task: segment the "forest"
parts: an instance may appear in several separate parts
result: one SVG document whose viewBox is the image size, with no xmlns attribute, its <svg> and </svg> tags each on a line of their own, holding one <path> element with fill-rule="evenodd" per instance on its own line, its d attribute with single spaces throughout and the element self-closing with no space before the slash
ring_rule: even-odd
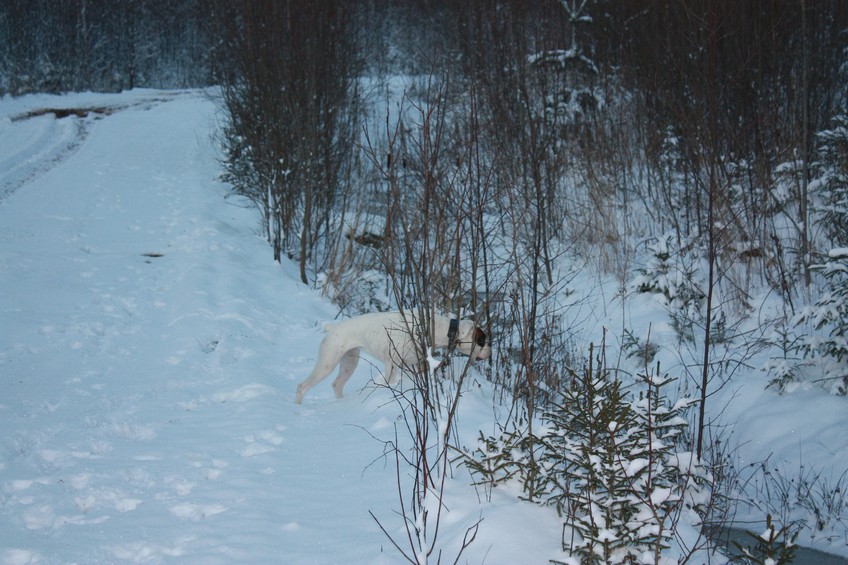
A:
<svg viewBox="0 0 848 565">
<path fill-rule="evenodd" d="M 459 455 L 490 487 L 517 479 L 527 499 L 554 506 L 579 537 L 568 546 L 580 559 L 623 562 L 667 547 L 673 517 L 685 507 L 697 512 L 705 527 L 723 524 L 731 503 L 721 497 L 734 477 L 717 422 L 722 409 L 709 403 L 714 394 L 751 371 L 765 371 L 771 395 L 812 386 L 830 395 L 848 396 L 848 5 L 837 0 L 474 0 L 353 1 L 99 0 L 5 0 L 0 9 L 0 94 L 146 88 L 210 88 L 220 100 L 222 171 L 235 193 L 253 202 L 273 259 L 296 261 L 302 282 L 321 289 L 346 316 L 379 309 L 456 313 L 477 318 L 495 338 L 495 355 L 484 370 L 510 408 L 498 434 L 482 438 L 479 450 Z M 450 427 L 456 398 L 442 385 L 421 377 L 408 401 L 412 430 Z M 663 314 L 645 325 L 628 313 L 648 300 Z M 444 448 L 429 460 L 434 472 L 457 456 Z M 419 504 L 433 486 L 426 472 L 415 494 Z M 840 508 L 821 520 L 838 529 L 844 517 Z M 426 326 L 420 332 L 422 356 L 430 341 Z M 600 470 L 592 457 L 617 462 Z M 653 496 L 658 488 L 674 493 L 661 501 Z M 785 535 L 803 526 L 781 523 Z M 618 438 L 615 428 L 640 430 Z M 603 531 L 619 532 L 615 542 L 603 537 Z M 418 454 L 434 449 L 423 439 Z"/>
</svg>

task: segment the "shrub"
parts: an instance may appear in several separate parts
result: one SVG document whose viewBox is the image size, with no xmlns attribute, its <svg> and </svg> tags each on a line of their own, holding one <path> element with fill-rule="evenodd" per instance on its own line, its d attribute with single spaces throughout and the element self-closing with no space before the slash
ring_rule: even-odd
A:
<svg viewBox="0 0 848 565">
<path fill-rule="evenodd" d="M 798 345 L 805 356 L 816 357 L 822 360 L 823 380 L 832 393 L 845 396 L 848 392 L 848 248 L 838 248 L 830 251 L 826 263 L 812 267 L 823 274 L 827 283 L 827 289 L 814 305 L 801 311 L 795 320 L 796 324 L 811 323 L 816 330 L 826 330 L 828 335 L 808 336 Z"/>
<path fill-rule="evenodd" d="M 492 488 L 506 482 L 519 482 L 527 499 L 554 506 L 564 521 L 563 549 L 580 563 L 660 562 L 663 551 L 670 546 L 672 524 L 683 505 L 695 506 L 702 496 L 685 496 L 687 492 L 699 490 L 706 478 L 691 453 L 678 452 L 676 448 L 688 424 L 682 415 L 693 402 L 687 398 L 670 405 L 662 389 L 674 380 L 660 374 L 659 367 L 639 375 L 645 390 L 636 399 L 623 389 L 620 381 L 611 378 L 601 355 L 594 359 L 591 347 L 589 361 L 579 375 L 572 371 L 574 386 L 561 392 L 559 400 L 544 412 L 536 435 L 530 434 L 521 419 L 495 437 L 480 436 L 479 446 L 473 454 L 464 456 L 465 463 L 481 483 Z"/>
<path fill-rule="evenodd" d="M 754 546 L 744 546 L 736 542 L 734 544 L 750 563 L 758 565 L 785 565 L 793 562 L 796 547 L 795 543 L 798 533 L 790 534 L 786 525 L 776 530 L 772 523 L 772 517 L 768 514 L 767 519 L 766 530 L 759 536 L 748 534 L 754 540 Z"/>
<path fill-rule="evenodd" d="M 649 256 L 645 267 L 637 269 L 637 275 L 629 285 L 635 292 L 656 294 L 660 296 L 670 316 L 672 324 L 681 341 L 694 341 L 693 328 L 695 321 L 701 319 L 700 309 L 705 298 L 702 289 L 704 285 L 698 281 L 697 264 L 697 257 L 688 258 L 686 254 L 697 255 L 697 250 L 693 241 L 685 245 L 675 245 L 676 236 L 672 233 L 667 233 L 647 243 Z"/>
</svg>

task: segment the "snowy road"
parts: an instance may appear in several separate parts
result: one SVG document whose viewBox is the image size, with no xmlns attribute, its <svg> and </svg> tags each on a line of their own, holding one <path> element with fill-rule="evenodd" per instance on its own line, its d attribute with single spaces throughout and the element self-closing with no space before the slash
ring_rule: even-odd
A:
<svg viewBox="0 0 848 565">
<path fill-rule="evenodd" d="M 349 397 L 335 402 L 329 386 L 316 386 L 302 408 L 292 404 L 294 387 L 309 370 L 320 338 L 319 323 L 333 318 L 336 309 L 298 281 L 293 266 L 274 264 L 265 243 L 256 235 L 256 215 L 215 180 L 218 166 L 211 136 L 216 126 L 216 105 L 199 93 L 140 93 L 5 99 L 0 108 L 0 342 L 0 563 L 395 563 L 400 559 L 367 512 L 372 510 L 400 532 L 394 465 L 381 459 L 382 445 L 370 435 L 389 437 L 397 412 L 384 391 L 362 391 L 372 370 L 363 362 L 350 387 Z M 495 493 L 477 540 L 468 554 L 470 562 L 542 562 L 557 554 L 560 524 L 551 510 L 516 503 L 510 494 Z M 462 474 L 448 485 L 453 507 L 441 539 L 449 548 L 484 511 Z M 55 104 L 118 107 L 108 115 L 62 118 L 49 115 L 12 121 L 8 116 Z M 481 391 L 466 432 L 472 438 L 491 410 Z"/>
<path fill-rule="evenodd" d="M 8 135 L 0 129 L 0 139 L 5 142 L 0 149 L 0 184 L 0 199 L 4 198 L 21 186 L 33 180 L 40 174 L 73 153 L 87 135 L 87 122 L 82 120 L 56 120 L 52 114 L 28 118 L 15 118 L 22 123 L 14 125 L 14 134 Z M 5 129 L 13 129 L 10 123 Z"/>
</svg>

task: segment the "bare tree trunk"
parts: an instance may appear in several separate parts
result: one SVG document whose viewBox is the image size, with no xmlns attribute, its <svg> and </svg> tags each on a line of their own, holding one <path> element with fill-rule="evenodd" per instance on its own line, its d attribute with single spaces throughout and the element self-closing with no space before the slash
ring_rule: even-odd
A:
<svg viewBox="0 0 848 565">
<path fill-rule="evenodd" d="M 800 0 L 801 10 L 802 78 L 802 128 L 801 151 L 802 160 L 801 183 L 800 212 L 801 234 L 801 253 L 803 265 L 805 287 L 809 288 L 811 281 L 810 267 L 812 263 L 809 237 L 810 233 L 808 205 L 809 161 L 809 146 L 808 142 L 809 136 L 809 106 L 808 83 L 808 60 L 806 0 Z"/>
<path fill-rule="evenodd" d="M 311 223 L 313 203 L 313 188 L 308 181 L 304 188 L 304 208 L 300 242 L 300 248 L 299 267 L 301 280 L 304 285 L 309 283 L 306 271 L 306 265 L 310 247 L 309 242 L 311 234 Z"/>
<path fill-rule="evenodd" d="M 697 434 L 697 457 L 701 458 L 706 424 L 705 419 L 705 409 L 709 379 L 711 336 L 712 302 L 714 286 L 714 270 L 716 258 L 715 203 L 718 186 L 718 121 L 717 114 L 719 105 L 716 91 L 717 27 L 717 18 L 714 7 L 710 6 L 709 13 L 709 81 L 710 141 L 708 171 L 709 176 L 707 199 L 708 261 L 709 265 L 706 304 L 706 311 L 704 347 Z"/>
</svg>

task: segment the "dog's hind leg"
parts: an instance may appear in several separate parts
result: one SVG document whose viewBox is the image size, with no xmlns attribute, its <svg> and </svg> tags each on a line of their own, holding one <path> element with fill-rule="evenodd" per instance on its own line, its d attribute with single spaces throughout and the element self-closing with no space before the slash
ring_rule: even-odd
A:
<svg viewBox="0 0 848 565">
<path fill-rule="evenodd" d="M 393 377 L 394 371 L 394 362 L 390 359 L 385 363 L 384 372 L 384 378 L 386 385 L 391 386 L 395 385 L 395 378 Z"/>
<path fill-rule="evenodd" d="M 300 404 L 305 393 L 311 388 L 327 377 L 339 363 L 344 353 L 337 348 L 337 344 L 332 341 L 330 334 L 323 339 L 319 348 L 318 359 L 315 366 L 309 376 L 302 382 L 298 385 L 295 400 L 296 404 Z"/>
<path fill-rule="evenodd" d="M 335 394 L 337 398 L 342 398 L 344 385 L 349 380 L 357 366 L 359 360 L 360 350 L 356 348 L 346 352 L 339 363 L 339 372 L 337 377 L 332 384 Z"/>
</svg>

